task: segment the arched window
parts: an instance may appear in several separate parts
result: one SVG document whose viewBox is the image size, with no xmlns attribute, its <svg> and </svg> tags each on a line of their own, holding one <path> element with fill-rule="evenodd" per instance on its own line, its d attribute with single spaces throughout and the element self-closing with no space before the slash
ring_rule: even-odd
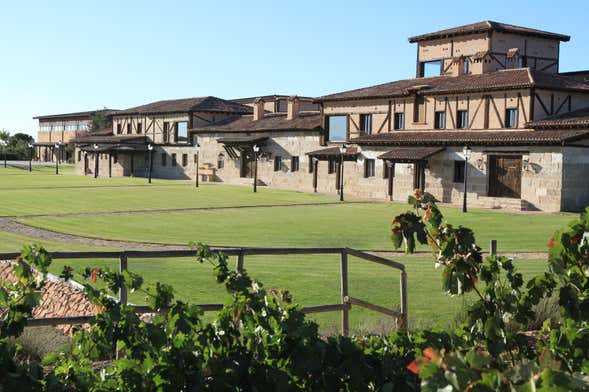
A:
<svg viewBox="0 0 589 392">
<path fill-rule="evenodd" d="M 217 161 L 217 169 L 221 169 L 224 168 L 224 164 L 225 156 L 223 153 L 219 153 Z"/>
</svg>

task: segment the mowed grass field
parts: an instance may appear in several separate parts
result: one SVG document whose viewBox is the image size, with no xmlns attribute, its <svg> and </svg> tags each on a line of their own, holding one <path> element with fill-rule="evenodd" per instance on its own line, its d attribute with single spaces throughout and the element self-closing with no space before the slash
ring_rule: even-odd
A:
<svg viewBox="0 0 589 392">
<path fill-rule="evenodd" d="M 144 242 L 186 244 L 191 241 L 227 246 L 292 247 L 348 247 L 372 250 L 392 250 L 389 238 L 390 224 L 393 216 L 410 208 L 406 203 L 371 202 L 356 200 L 338 203 L 336 197 L 262 188 L 254 195 L 249 187 L 218 185 L 202 185 L 198 190 L 188 181 L 156 180 L 149 186 L 144 178 L 93 178 L 73 175 L 69 170 L 58 176 L 48 169 L 31 172 L 0 168 L 0 216 L 9 216 L 21 223 L 54 231 L 88 237 Z M 473 228 L 481 245 L 486 248 L 490 239 L 498 240 L 500 252 L 544 252 L 549 238 L 555 230 L 574 218 L 576 214 L 515 213 L 472 209 L 466 214 L 453 207 L 442 207 L 448 222 Z M 339 259 L 333 256 L 246 257 L 245 266 L 251 275 L 269 287 L 285 287 L 295 294 L 295 300 L 305 306 L 339 302 Z M 441 291 L 440 270 L 435 270 L 431 256 L 425 253 L 417 256 L 395 258 L 408 267 L 410 321 L 413 326 L 450 325 L 469 298 L 450 298 Z M 130 269 L 145 276 L 147 284 L 160 281 L 173 285 L 180 298 L 200 303 L 218 303 L 227 298 L 223 290 L 214 283 L 211 267 L 188 259 L 130 260 Z M 399 307 L 399 276 L 398 271 L 350 258 L 350 294 L 384 306 Z M 50 250 L 108 250 L 88 244 L 72 244 L 49 240 L 39 241 L 33 237 L 0 231 L 0 252 L 18 251 L 25 243 L 40 242 Z M 390 321 L 375 313 L 355 308 L 352 312 L 352 325 L 356 331 L 376 330 L 390 326 Z M 81 269 L 85 266 L 117 266 L 116 260 L 56 260 L 52 269 L 57 274 L 65 263 Z M 546 269 L 544 260 L 516 260 L 516 264 L 528 278 Z M 334 330 L 340 316 L 336 313 L 315 316 L 325 330 Z M 140 295 L 134 293 L 130 299 L 136 303 L 144 302 Z M 177 211 L 191 208 L 210 208 L 196 211 Z M 95 215 L 110 212 L 124 212 L 108 215 Z M 145 213 L 127 213 L 123 211 L 145 211 Z"/>
</svg>

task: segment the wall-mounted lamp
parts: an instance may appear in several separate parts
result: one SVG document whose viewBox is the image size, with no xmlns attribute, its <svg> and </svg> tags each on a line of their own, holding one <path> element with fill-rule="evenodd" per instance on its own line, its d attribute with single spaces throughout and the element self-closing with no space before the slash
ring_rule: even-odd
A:
<svg viewBox="0 0 589 392">
<path fill-rule="evenodd" d="M 529 156 L 523 156 L 522 161 L 522 167 L 524 171 L 528 171 L 528 170 L 530 167 L 530 160 Z"/>
</svg>

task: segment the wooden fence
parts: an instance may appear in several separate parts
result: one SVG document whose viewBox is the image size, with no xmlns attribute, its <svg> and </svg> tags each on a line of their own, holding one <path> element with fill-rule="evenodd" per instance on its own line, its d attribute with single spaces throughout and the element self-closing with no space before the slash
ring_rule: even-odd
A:
<svg viewBox="0 0 589 392">
<path fill-rule="evenodd" d="M 214 251 L 222 252 L 228 256 L 236 256 L 236 268 L 239 272 L 244 268 L 245 256 L 274 255 L 292 255 L 309 254 L 340 255 L 341 303 L 325 304 L 303 307 L 302 311 L 306 314 L 337 311 L 341 313 L 341 331 L 343 335 L 349 335 L 349 312 L 353 305 L 361 307 L 396 318 L 397 328 L 406 329 L 408 325 L 407 290 L 407 276 L 404 265 L 398 262 L 366 252 L 348 248 L 210 248 Z M 391 309 L 351 296 L 349 292 L 348 261 L 349 256 L 357 257 L 362 260 L 386 266 L 400 271 L 400 309 Z M 60 252 L 50 252 L 52 259 L 91 259 L 95 258 L 106 259 L 118 259 L 121 272 L 127 270 L 129 259 L 164 258 L 194 257 L 196 251 L 188 250 L 134 251 Z M 78 324 L 91 322 L 95 316 L 75 316 L 73 317 L 65 317 L 30 319 L 27 326 L 43 326 L 65 324 Z M 223 308 L 223 304 L 199 304 L 203 311 L 217 311 Z M 119 298 L 121 303 L 128 304 L 128 290 L 123 283 Z M 147 306 L 133 306 L 136 313 L 151 313 L 155 311 Z M 14 259 L 20 255 L 19 253 L 0 253 L 0 260 L 9 260 Z"/>
</svg>

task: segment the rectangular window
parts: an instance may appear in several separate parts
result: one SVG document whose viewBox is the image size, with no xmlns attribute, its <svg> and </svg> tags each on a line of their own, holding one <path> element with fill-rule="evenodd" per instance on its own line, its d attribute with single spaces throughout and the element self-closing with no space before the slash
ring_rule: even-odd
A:
<svg viewBox="0 0 589 392">
<path fill-rule="evenodd" d="M 178 154 L 174 153 L 172 155 L 172 165 L 173 167 L 177 166 L 177 155 Z"/>
<path fill-rule="evenodd" d="M 328 141 L 345 141 L 347 137 L 347 116 L 343 115 L 339 115 L 335 116 L 328 116 L 326 121 L 328 133 Z"/>
<path fill-rule="evenodd" d="M 218 155 L 217 162 L 217 168 L 219 169 L 223 169 L 224 167 L 224 157 L 225 157 L 223 153 L 221 153 Z"/>
<path fill-rule="evenodd" d="M 309 157 L 309 162 L 308 171 L 309 173 L 313 173 L 314 171 L 314 159 L 313 157 Z"/>
<path fill-rule="evenodd" d="M 131 124 L 132 126 L 131 122 L 128 122 L 126 125 L 126 132 L 127 134 L 131 134 Z"/>
<path fill-rule="evenodd" d="M 299 157 L 297 156 L 293 156 L 291 159 L 291 171 L 294 172 L 299 171 Z"/>
<path fill-rule="evenodd" d="M 442 67 L 440 59 L 435 61 L 421 62 L 420 64 L 420 68 L 419 77 L 431 77 L 440 76 L 442 71 Z"/>
<path fill-rule="evenodd" d="M 436 111 L 435 114 L 434 128 L 437 129 L 445 129 L 446 127 L 446 123 L 445 114 L 447 114 L 443 111 Z"/>
<path fill-rule="evenodd" d="M 142 134 L 142 124 L 143 123 L 139 122 L 137 124 L 137 134 Z"/>
<path fill-rule="evenodd" d="M 505 122 L 505 128 L 517 128 L 518 120 L 518 110 L 516 109 L 506 109 Z"/>
<path fill-rule="evenodd" d="M 394 114 L 394 128 L 395 130 L 404 129 L 405 127 L 405 123 L 404 114 L 403 112 L 399 112 Z"/>
<path fill-rule="evenodd" d="M 176 125 L 176 143 L 187 143 L 188 141 L 188 123 L 186 122 L 177 122 Z"/>
<path fill-rule="evenodd" d="M 282 160 L 281 156 L 275 156 L 274 159 L 274 171 L 276 172 L 281 170 L 282 166 Z"/>
<path fill-rule="evenodd" d="M 187 166 L 188 162 L 188 155 L 186 154 L 182 154 L 182 165 L 183 167 Z"/>
<path fill-rule="evenodd" d="M 468 74 L 469 70 L 469 62 L 467 58 L 463 58 L 462 63 L 462 74 Z"/>
<path fill-rule="evenodd" d="M 78 160 L 77 158 L 78 162 L 82 160 L 81 159 L 82 155 L 80 150 L 79 149 L 77 156 L 78 154 Z"/>
<path fill-rule="evenodd" d="M 338 161 L 334 158 L 329 158 L 328 163 L 328 174 L 332 174 L 336 172 L 337 162 Z"/>
<path fill-rule="evenodd" d="M 117 123 L 117 134 L 121 134 L 122 132 L 122 125 L 121 123 Z"/>
<path fill-rule="evenodd" d="M 456 160 L 458 161 L 454 161 L 454 176 L 453 181 L 456 183 L 464 183 L 465 165 L 465 161 L 463 160 Z"/>
<path fill-rule="evenodd" d="M 161 165 L 165 167 L 167 164 L 167 155 L 166 153 L 162 153 L 161 156 Z"/>
<path fill-rule="evenodd" d="M 413 122 L 418 123 L 424 123 L 425 121 L 425 98 L 421 95 L 416 95 L 414 102 L 414 115 Z"/>
<path fill-rule="evenodd" d="M 457 113 L 457 117 L 456 122 L 457 120 L 456 127 L 458 129 L 467 129 L 468 127 L 468 112 L 463 110 L 458 110 Z"/>
<path fill-rule="evenodd" d="M 364 177 L 366 178 L 375 176 L 375 160 L 373 159 L 365 159 L 364 164 Z"/>
<path fill-rule="evenodd" d="M 163 143 L 169 143 L 169 133 L 170 123 L 168 122 L 164 122 L 163 125 Z"/>
<path fill-rule="evenodd" d="M 360 126 L 359 124 L 360 132 L 366 135 L 370 135 L 372 130 L 372 115 L 370 114 L 360 114 Z"/>
</svg>

